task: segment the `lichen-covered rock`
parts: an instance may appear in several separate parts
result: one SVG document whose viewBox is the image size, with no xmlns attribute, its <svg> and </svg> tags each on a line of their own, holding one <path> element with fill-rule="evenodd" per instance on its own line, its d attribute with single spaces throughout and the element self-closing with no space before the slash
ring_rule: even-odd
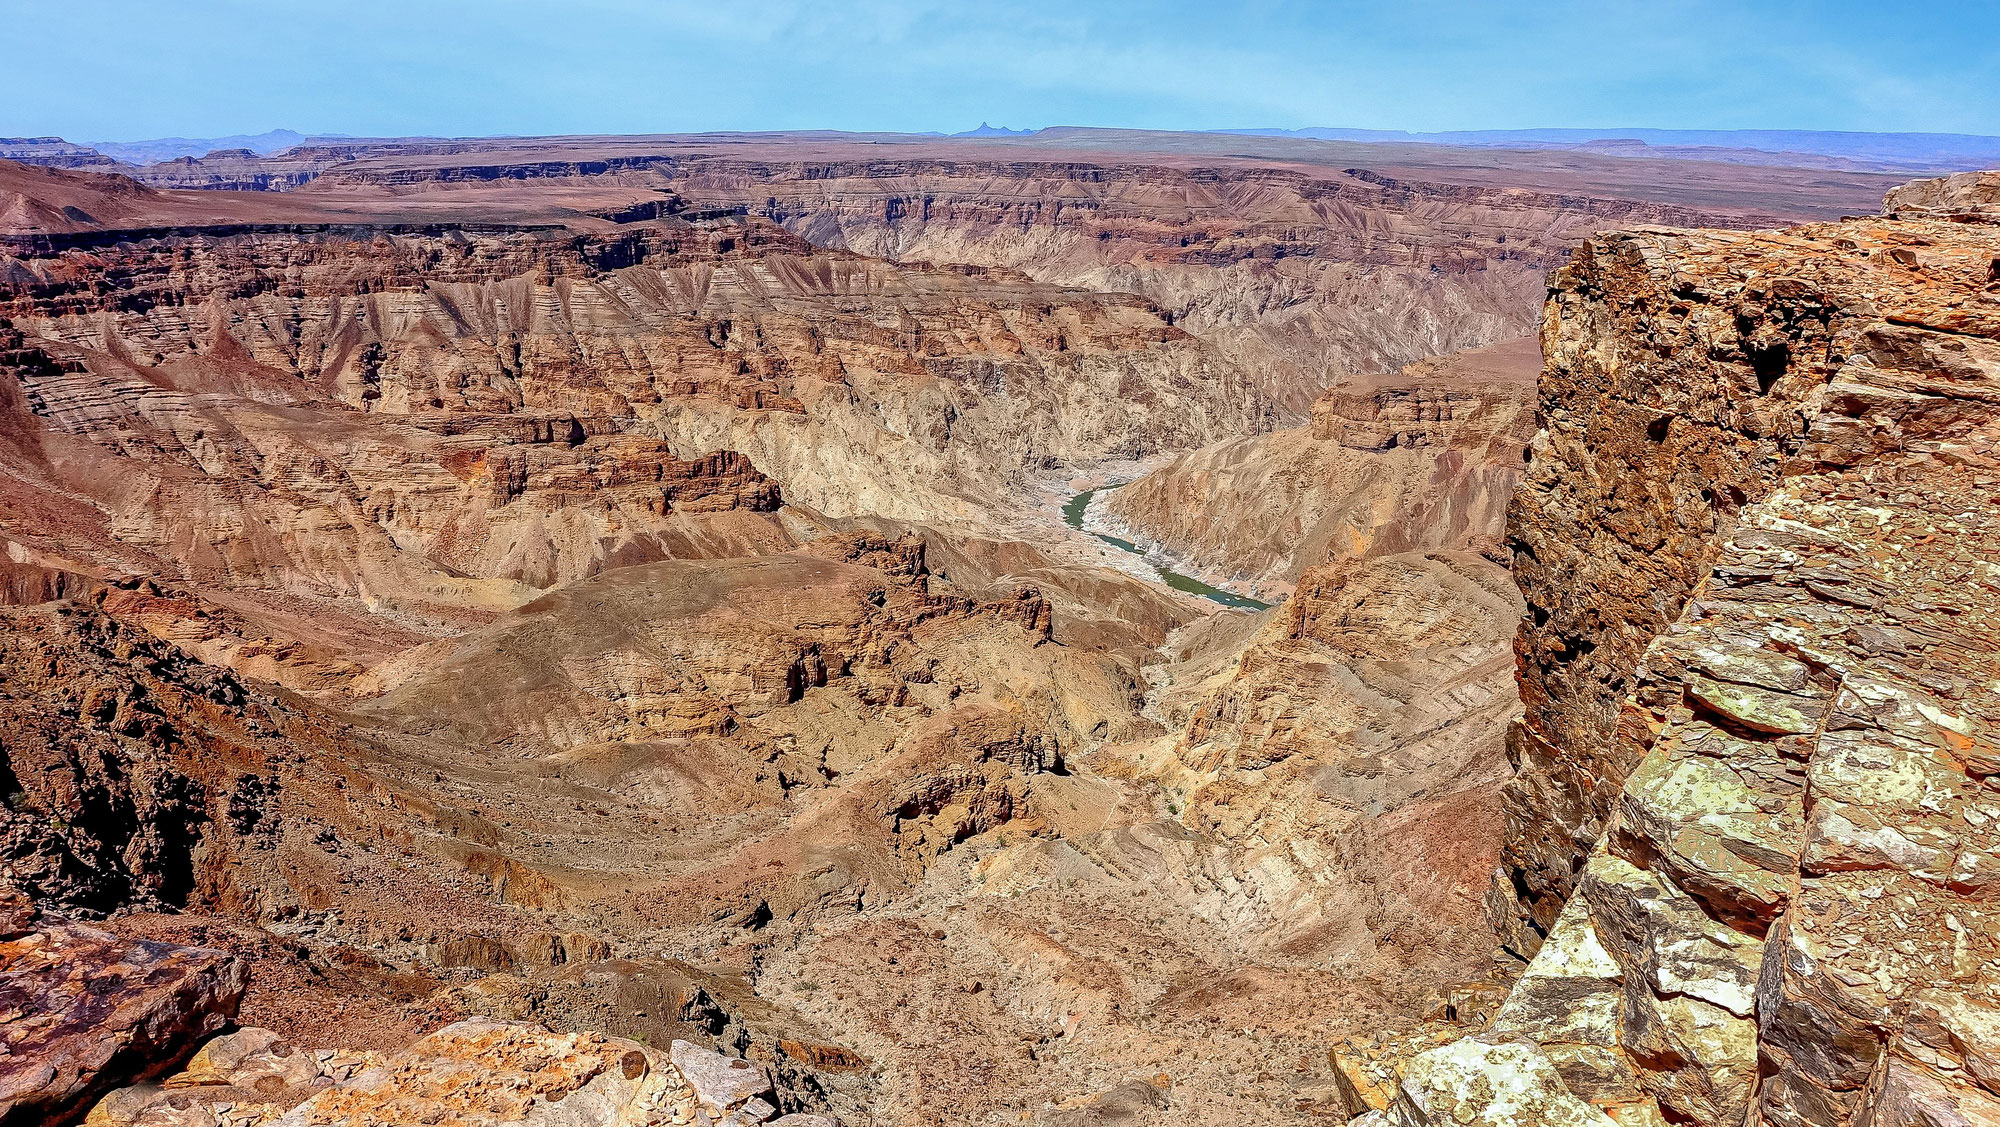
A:
<svg viewBox="0 0 2000 1127">
<path fill-rule="evenodd" d="M 1508 518 L 1516 572 L 1531 611 L 1516 641 L 1526 713 L 1509 746 L 1520 770 L 1509 790 L 1508 884 L 1519 886 L 1524 950 L 1553 924 L 1626 781 L 1658 733 L 1619 713 L 1626 696 L 1672 694 L 1759 743 L 1809 738 L 1829 703 L 1826 669 L 1778 642 L 1716 637 L 1709 648 L 1761 651 L 1757 666 L 1687 654 L 1689 676 L 1649 687 L 1641 676 L 1647 645 L 1669 629 L 1701 585 L 1753 597 L 1777 587 L 1809 618 L 1839 620 L 1856 647 L 1891 659 L 1978 622 L 1924 606 L 1954 601 L 1953 586 L 1974 580 L 1980 545 L 1956 524 L 1979 513 L 1999 402 L 2000 304 L 1992 290 L 2000 230 L 1977 214 L 1959 223 L 1913 206 L 1916 199 L 1964 200 L 1992 181 L 1990 173 L 1904 188 L 1890 197 L 1897 216 L 1758 233 L 1648 229 L 1588 240 L 1553 278 L 1543 329 L 1542 432 Z M 1801 503 L 1912 511 L 1912 543 L 1902 560 L 1803 560 L 1782 579 L 1774 569 L 1811 529 L 1768 528 L 1768 550 L 1742 540 L 1743 556 L 1716 570 L 1724 544 L 1789 482 Z M 1973 503 L 1971 509 L 1929 504 L 1932 484 Z M 1688 848 L 1742 852 L 1697 835 Z"/>
<path fill-rule="evenodd" d="M 122 939 L 103 931 L 44 915 L 29 929 L 0 941 L 0 1080 L 0 1125 L 63 1123 L 108 1089 L 153 1078 L 177 1066 L 204 1038 L 229 1023 L 247 984 L 245 966 L 239 959 L 217 951 Z"/>
<path fill-rule="evenodd" d="M 1531 612 L 1517 641 L 1527 713 L 1511 744 L 1521 771 L 1509 791 L 1509 840 L 1499 905 L 1519 947 L 1541 946 L 1495 1029 L 1535 1041 L 1590 1103 L 1628 1115 L 1702 1124 L 1786 1127 L 1993 1122 L 2000 983 L 2000 787 L 2000 457 L 2000 228 L 1978 212 L 1992 173 L 1892 192 L 1892 217 L 1755 235 L 1649 230 L 1587 244 L 1555 280 L 1545 328 L 1544 432 L 1511 516 L 1517 569 Z"/>
<path fill-rule="evenodd" d="M 1615 1127 L 1612 1120 L 1568 1091 L 1554 1065 L 1533 1046 L 1517 1042 L 1490 1044 L 1468 1037 L 1416 1056 L 1404 1070 L 1400 1096 L 1388 1113 L 1389 1121 L 1403 1127 L 1580 1127 Z"/>
</svg>

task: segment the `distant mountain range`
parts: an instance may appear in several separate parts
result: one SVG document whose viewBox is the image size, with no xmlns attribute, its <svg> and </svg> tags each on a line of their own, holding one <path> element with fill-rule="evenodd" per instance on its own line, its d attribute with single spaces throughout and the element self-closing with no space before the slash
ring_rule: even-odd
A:
<svg viewBox="0 0 2000 1127">
<path fill-rule="evenodd" d="M 275 129 L 254 135 L 236 135 L 207 138 L 189 138 L 177 137 L 121 142 L 89 142 L 89 147 L 116 160 L 135 165 L 142 165 L 188 157 L 200 157 L 218 150 L 244 149 L 262 157 L 310 141 L 347 138 L 337 135 L 306 135 L 287 129 Z"/>
<path fill-rule="evenodd" d="M 1795 130 L 1685 130 L 1638 128 L 1589 129 L 1557 128 L 1423 132 L 1335 127 L 1245 128 L 1185 131 L 1178 137 L 1258 137 L 1312 141 L 1568 151 L 1629 158 L 1684 160 L 1913 174 L 2000 167 L 2000 137 L 1949 133 L 1880 133 Z M 58 137 L 0 138 L 0 159 L 91 171 L 128 171 L 218 152 L 245 151 L 255 157 L 270 156 L 302 145 L 364 142 L 397 144 L 439 138 L 359 138 L 338 134 L 304 134 L 286 128 L 250 135 L 73 143 Z M 937 137 L 1065 143 L 1131 133 L 1088 127 L 1012 128 L 981 122 L 977 128 L 951 134 L 879 134 L 883 139 Z M 838 137 L 846 134 L 829 130 L 815 136 Z"/>
<path fill-rule="evenodd" d="M 1418 132 L 1330 127 L 1295 129 L 1248 128 L 1212 131 L 1231 134 L 1333 140 L 1420 143 L 1475 147 L 1540 148 L 1585 148 L 1637 156 L 1644 147 L 1674 150 L 1673 154 L 1714 158 L 1729 151 L 1764 154 L 1794 153 L 1836 158 L 1916 170 L 1993 167 L 2000 164 L 2000 137 L 1945 133 L 1881 133 L 1797 130 L 1680 130 L 1637 128 L 1591 129 L 1559 128 Z"/>
<path fill-rule="evenodd" d="M 1033 129 L 1015 129 L 993 126 L 983 121 L 977 128 L 948 135 L 960 138 L 996 137 L 1013 137 L 1030 135 L 1040 131 Z"/>
</svg>

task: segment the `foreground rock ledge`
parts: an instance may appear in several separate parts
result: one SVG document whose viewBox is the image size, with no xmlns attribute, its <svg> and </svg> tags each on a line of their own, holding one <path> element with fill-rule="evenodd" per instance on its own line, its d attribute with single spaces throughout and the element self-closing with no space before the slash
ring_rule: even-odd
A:
<svg viewBox="0 0 2000 1127">
<path fill-rule="evenodd" d="M 37 913 L 17 891 L 0 894 L 0 1051 L 0 1125 L 66 1123 L 106 1090 L 171 1071 L 206 1037 L 228 1025 L 246 988 L 246 968 L 241 960 L 218 951 L 123 939 L 103 931 Z"/>
<path fill-rule="evenodd" d="M 1388 1122 L 1431 1123 L 1442 1099 L 1452 1122 L 1547 1122 L 1509 1112 L 1503 1085 L 1539 1075 L 1624 1124 L 2000 1124 L 2000 498 L 2000 176 L 1979 173 L 1891 192 L 1888 216 L 1764 233 L 1645 230 L 1588 241 L 1552 280 L 1544 328 L 1543 430 L 1510 514 L 1510 536 L 1530 614 L 1516 643 L 1527 715 L 1511 743 L 1520 771 L 1509 791 L 1509 851 L 1492 902 L 1518 950 L 1536 955 L 1489 1030 L 1407 1062 Z"/>
<path fill-rule="evenodd" d="M 103 1099 L 84 1122 L 89 1127 L 306 1127 L 423 1124 L 439 1127 L 498 1127 L 517 1124 L 541 1127 L 758 1127 L 838 1127 L 831 1118 L 806 1114 L 779 1115 L 771 1076 L 764 1066 L 675 1041 L 667 1054 L 630 1040 L 593 1033 L 555 1033 L 535 1025 L 476 1019 L 452 1024 L 399 1051 L 389 1053 L 294 1046 L 263 1029 L 246 1029 L 209 1041 L 183 1071 L 160 1084 L 126 1088 Z"/>
</svg>

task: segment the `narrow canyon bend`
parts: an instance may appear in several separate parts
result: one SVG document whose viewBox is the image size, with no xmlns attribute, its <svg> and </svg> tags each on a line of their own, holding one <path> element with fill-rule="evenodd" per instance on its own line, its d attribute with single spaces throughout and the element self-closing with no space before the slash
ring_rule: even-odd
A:
<svg viewBox="0 0 2000 1127">
<path fill-rule="evenodd" d="M 783 136 L 357 142 L 130 166 L 0 164 L 0 1122 L 164 1127 L 382 1123 L 1131 1125 L 1177 1123 L 1938 1125 L 2000 1120 L 2000 176 L 1930 180 L 1784 165 L 1261 139 L 1214 151 L 1172 134 L 1046 131 L 1036 142 Z"/>
</svg>

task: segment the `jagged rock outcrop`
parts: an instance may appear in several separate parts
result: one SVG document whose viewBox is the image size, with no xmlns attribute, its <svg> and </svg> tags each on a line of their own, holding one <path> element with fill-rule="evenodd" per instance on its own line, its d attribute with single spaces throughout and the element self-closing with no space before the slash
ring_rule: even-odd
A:
<svg viewBox="0 0 2000 1127">
<path fill-rule="evenodd" d="M 213 895 L 232 854 L 280 831 L 277 773 L 288 760 L 344 745 L 335 731 L 248 688 L 228 671 L 205 665 L 169 644 L 112 620 L 93 608 L 61 605 L 0 613 L 0 777 L 8 794 L 0 823 L 0 871 L 40 904 L 95 915 L 127 907 L 178 908 Z"/>
<path fill-rule="evenodd" d="M 23 894 L 8 887 L 0 897 L 0 1101 L 0 1123 L 25 1125 L 69 1122 L 106 1090 L 167 1073 L 233 1018 L 245 988 L 244 963 L 219 951 L 127 939 L 38 912 Z"/>
<path fill-rule="evenodd" d="M 1536 1043 L 1573 1094 L 1630 1122 L 1810 1126 L 2000 1122 L 2000 1084 L 1990 1065 L 2000 1025 L 2000 914 L 1991 906 L 2000 830 L 2000 514 L 1993 506 L 2000 464 L 2000 228 L 1972 205 L 1986 182 L 1974 176 L 1892 192 L 1891 216 L 1759 234 L 1647 230 L 1587 242 L 1554 280 L 1544 329 L 1543 432 L 1509 520 L 1528 615 L 1517 642 L 1526 715 L 1512 744 L 1521 772 L 1508 791 L 1509 842 L 1493 905 L 1522 950 L 1540 949 L 1486 1037 Z"/>
</svg>

